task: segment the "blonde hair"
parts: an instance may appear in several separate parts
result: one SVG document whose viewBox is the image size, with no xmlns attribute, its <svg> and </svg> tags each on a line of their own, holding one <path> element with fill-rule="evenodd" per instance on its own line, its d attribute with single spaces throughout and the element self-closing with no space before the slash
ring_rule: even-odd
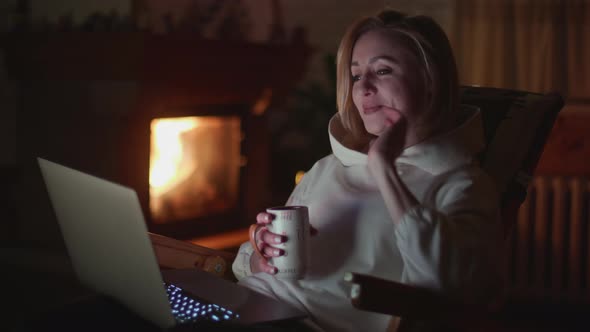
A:
<svg viewBox="0 0 590 332">
<path fill-rule="evenodd" d="M 454 121 L 458 105 L 459 91 L 456 64 L 448 38 L 440 26 L 432 18 L 425 16 L 408 16 L 397 11 L 385 10 L 374 16 L 361 18 L 353 23 L 344 34 L 339 47 L 336 60 L 337 81 L 336 86 L 338 108 L 343 127 L 352 134 L 353 145 L 363 145 L 372 137 L 365 129 L 361 117 L 352 100 L 352 83 L 351 71 L 352 51 L 356 42 L 361 35 L 373 30 L 393 31 L 408 40 L 413 52 L 422 59 L 423 73 L 426 88 L 427 108 L 420 123 L 430 135 L 439 130 L 448 129 Z"/>
</svg>

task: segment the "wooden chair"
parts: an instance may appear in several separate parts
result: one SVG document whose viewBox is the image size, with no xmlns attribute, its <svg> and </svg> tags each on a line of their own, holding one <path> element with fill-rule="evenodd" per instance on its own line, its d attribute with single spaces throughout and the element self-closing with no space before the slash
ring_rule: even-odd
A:
<svg viewBox="0 0 590 332">
<path fill-rule="evenodd" d="M 563 100 L 558 94 L 539 94 L 522 91 L 477 87 L 463 87 L 461 93 L 461 103 L 478 106 L 482 110 L 486 148 L 480 156 L 481 165 L 490 174 L 497 184 L 502 194 L 501 209 L 505 239 L 509 235 L 516 221 L 518 209 L 526 197 L 528 185 L 557 116 L 564 104 Z M 403 284 L 351 272 L 344 279 L 352 284 L 351 297 L 352 304 L 359 309 L 382 313 L 398 317 L 392 321 L 390 330 L 395 331 L 433 330 L 466 331 L 481 331 L 488 327 L 491 332 L 504 296 L 500 296 L 493 305 L 472 303 L 465 303 L 462 299 L 445 297 L 432 290 Z"/>
</svg>

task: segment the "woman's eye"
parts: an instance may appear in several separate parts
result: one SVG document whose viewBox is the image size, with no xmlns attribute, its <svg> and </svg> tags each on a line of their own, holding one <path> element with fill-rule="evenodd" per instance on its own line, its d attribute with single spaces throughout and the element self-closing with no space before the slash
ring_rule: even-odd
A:
<svg viewBox="0 0 590 332">
<path fill-rule="evenodd" d="M 355 82 L 359 81 L 361 76 L 359 75 L 352 75 L 352 81 Z"/>
<path fill-rule="evenodd" d="M 381 69 L 376 71 L 376 73 L 379 75 L 386 75 L 391 73 L 392 72 L 391 69 Z"/>
</svg>

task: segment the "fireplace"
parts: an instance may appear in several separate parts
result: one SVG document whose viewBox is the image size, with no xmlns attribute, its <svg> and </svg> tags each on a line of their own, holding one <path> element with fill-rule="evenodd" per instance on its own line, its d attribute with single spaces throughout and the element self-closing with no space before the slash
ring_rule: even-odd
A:
<svg viewBox="0 0 590 332">
<path fill-rule="evenodd" d="M 143 87 L 147 91 L 133 115 L 129 119 L 128 142 L 124 166 L 126 183 L 137 191 L 150 231 L 179 239 L 191 239 L 246 228 L 254 219 L 257 212 L 272 203 L 269 180 L 270 166 L 270 139 L 266 124 L 266 114 L 253 114 L 251 104 L 237 104 L 227 103 L 203 104 L 191 94 L 184 94 L 183 89 L 167 88 L 156 83 L 157 87 Z"/>
<path fill-rule="evenodd" d="M 271 170 L 270 135 L 267 125 L 268 112 L 280 105 L 303 72 L 303 65 L 309 52 L 305 45 L 262 45 L 203 42 L 207 46 L 189 43 L 178 37 L 161 39 L 146 51 L 151 56 L 145 61 L 150 75 L 142 78 L 137 105 L 129 118 L 129 148 L 125 162 L 126 175 L 125 180 L 138 191 L 150 231 L 179 239 L 192 239 L 247 228 L 255 219 L 256 214 L 269 206 L 280 203 L 273 200 L 270 179 Z M 156 152 L 158 130 L 154 128 L 158 123 L 170 136 L 165 139 L 183 143 L 182 147 L 166 147 L 162 152 Z M 156 167 L 173 168 L 179 173 L 173 182 L 158 188 L 170 174 L 156 174 Z M 164 153 L 169 159 L 157 165 L 155 160 L 158 153 Z M 172 156 L 182 150 L 182 158 Z M 183 163 L 184 170 L 176 167 L 177 163 Z"/>
<path fill-rule="evenodd" d="M 55 82 L 69 87 L 50 95 L 56 106 L 39 105 L 28 107 L 22 119 L 35 121 L 36 127 L 26 131 L 32 134 L 46 132 L 50 123 L 58 125 L 52 128 L 52 138 L 43 145 L 33 145 L 33 137 L 26 153 L 32 157 L 41 156 L 133 188 L 137 192 L 149 231 L 180 239 L 191 239 L 245 228 L 254 221 L 257 213 L 274 202 L 270 182 L 271 167 L 270 134 L 267 125 L 268 112 L 280 106 L 293 86 L 302 76 L 310 50 L 303 41 L 284 44 L 265 44 L 204 40 L 187 34 L 155 35 L 147 33 L 93 33 L 70 32 L 41 34 L 27 33 L 10 35 L 5 39 L 7 68 L 11 77 L 23 82 L 34 82 L 35 90 L 43 92 Z M 71 87 L 84 87 L 85 91 L 92 91 L 93 83 L 117 87 L 120 81 L 126 88 L 113 94 L 130 93 L 128 109 L 112 112 L 86 112 L 95 108 L 92 100 L 82 99 L 85 94 L 73 93 Z M 55 112 L 49 116 L 46 111 L 48 106 Z M 92 99 L 103 97 L 87 93 Z"/>
<path fill-rule="evenodd" d="M 137 191 L 151 232 L 182 239 L 191 239 L 247 227 L 251 212 L 269 203 L 270 194 L 264 184 L 264 173 L 270 171 L 265 115 L 253 115 L 248 104 L 229 104 L 201 105 L 188 98 L 177 96 L 171 104 L 166 96 L 166 89 L 158 88 L 158 93 L 150 92 L 146 107 L 130 118 L 129 143 L 125 165 L 127 172 L 126 179 Z M 250 185 L 257 181 L 261 186 Z M 256 160 L 249 160 L 254 154 Z M 260 133 L 252 135 L 252 130 Z"/>
</svg>

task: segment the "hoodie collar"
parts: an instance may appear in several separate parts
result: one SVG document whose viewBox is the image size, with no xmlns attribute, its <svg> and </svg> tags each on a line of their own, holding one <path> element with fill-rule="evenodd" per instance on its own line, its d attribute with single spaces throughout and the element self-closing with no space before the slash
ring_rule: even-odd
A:
<svg viewBox="0 0 590 332">
<path fill-rule="evenodd" d="M 479 109 L 472 106 L 462 105 L 461 108 L 459 124 L 453 129 L 441 135 L 430 138 L 413 146 L 407 147 L 397 159 L 395 164 L 405 164 L 417 167 L 434 175 L 440 174 L 465 164 L 471 163 L 478 152 L 482 151 L 485 145 L 481 113 Z M 331 119 L 329 125 L 329 135 L 333 153 L 345 166 L 367 165 L 367 154 L 347 146 L 343 142 L 347 132 L 342 125 L 338 112 Z"/>
</svg>

